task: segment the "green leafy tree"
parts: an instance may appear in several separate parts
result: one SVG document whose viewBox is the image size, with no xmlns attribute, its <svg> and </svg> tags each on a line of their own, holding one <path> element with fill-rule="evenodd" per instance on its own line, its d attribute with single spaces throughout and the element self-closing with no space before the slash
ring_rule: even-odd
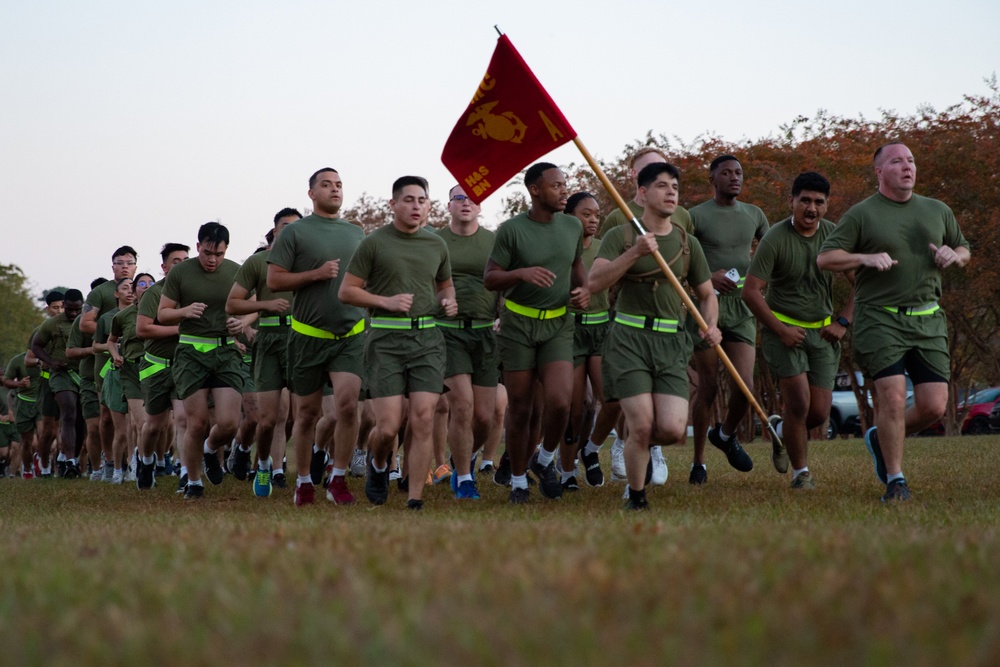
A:
<svg viewBox="0 0 1000 667">
<path fill-rule="evenodd" d="M 29 290 L 27 278 L 19 266 L 0 264 L 0 313 L 4 313 L 0 320 L 0 360 L 5 362 L 15 355 L 26 350 L 29 334 L 45 319 Z"/>
</svg>

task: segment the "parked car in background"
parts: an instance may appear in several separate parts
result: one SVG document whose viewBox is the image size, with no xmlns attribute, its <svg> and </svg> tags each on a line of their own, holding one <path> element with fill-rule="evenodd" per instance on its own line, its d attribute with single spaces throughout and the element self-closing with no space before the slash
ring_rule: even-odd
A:
<svg viewBox="0 0 1000 667">
<path fill-rule="evenodd" d="M 827 439 L 832 439 L 840 435 L 848 435 L 861 436 L 862 432 L 858 401 L 850 382 L 850 376 L 846 373 L 838 373 L 832 393 L 832 401 L 827 430 Z M 913 385 L 908 375 L 905 375 L 906 382 L 907 404 L 912 404 L 913 396 Z M 864 387 L 864 378 L 860 372 L 856 372 L 857 381 L 859 386 Z M 867 398 L 869 406 L 873 405 L 871 394 L 867 394 Z"/>
<path fill-rule="evenodd" d="M 1000 401 L 995 403 L 993 408 L 990 414 L 990 426 L 993 431 L 1000 431 Z"/>
<path fill-rule="evenodd" d="M 992 387 L 959 395 L 956 402 L 956 413 L 961 414 L 964 410 L 965 414 L 960 431 L 961 435 L 978 435 L 991 433 L 991 412 L 1000 400 L 1000 387 Z M 919 433 L 919 435 L 944 435 L 945 430 L 942 422 L 938 420 Z M 912 405 L 912 399 L 909 399 L 907 405 Z"/>
</svg>

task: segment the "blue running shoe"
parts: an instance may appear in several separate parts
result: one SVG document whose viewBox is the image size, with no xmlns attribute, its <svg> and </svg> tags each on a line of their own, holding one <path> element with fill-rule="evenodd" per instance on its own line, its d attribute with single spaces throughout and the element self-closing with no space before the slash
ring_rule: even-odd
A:
<svg viewBox="0 0 1000 667">
<path fill-rule="evenodd" d="M 458 485 L 455 495 L 455 499 L 463 499 L 478 500 L 480 497 L 475 481 L 471 480 L 467 480 Z"/>
<path fill-rule="evenodd" d="M 256 497 L 269 497 L 272 493 L 273 487 L 271 481 L 272 474 L 270 470 L 258 470 L 253 479 L 253 492 Z"/>
<path fill-rule="evenodd" d="M 864 436 L 864 442 L 874 461 L 875 472 L 877 477 L 881 483 L 887 484 L 887 474 L 885 462 L 883 457 L 878 439 L 877 428 L 873 426 L 867 430 Z"/>
</svg>

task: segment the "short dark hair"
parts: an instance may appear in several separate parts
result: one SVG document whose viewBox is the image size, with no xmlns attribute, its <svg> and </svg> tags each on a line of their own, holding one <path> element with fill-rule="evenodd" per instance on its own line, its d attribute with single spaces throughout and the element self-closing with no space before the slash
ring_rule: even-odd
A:
<svg viewBox="0 0 1000 667">
<path fill-rule="evenodd" d="M 525 186 L 529 187 L 538 183 L 540 180 L 544 172 L 550 169 L 560 169 L 557 165 L 545 162 L 539 162 L 529 167 L 525 173 L 524 182 Z"/>
<path fill-rule="evenodd" d="M 318 170 L 311 175 L 309 179 L 309 188 L 312 189 L 314 188 L 318 180 L 319 175 L 326 172 L 331 172 L 339 174 L 337 170 L 331 167 L 325 167 Z"/>
<path fill-rule="evenodd" d="M 65 301 L 65 296 L 63 292 L 56 290 L 52 290 L 47 293 L 45 297 L 45 301 L 46 305 L 51 306 L 53 302 L 60 301 Z"/>
<path fill-rule="evenodd" d="M 103 277 L 98 277 L 93 280 L 90 284 L 90 289 L 92 290 L 104 283 L 108 282 L 108 279 Z"/>
<path fill-rule="evenodd" d="M 873 164 L 877 165 L 879 158 L 883 150 L 888 147 L 894 145 L 905 145 L 903 141 L 898 140 L 894 140 L 880 146 L 876 150 L 873 155 Z"/>
<path fill-rule="evenodd" d="M 732 155 L 726 154 L 717 157 L 711 162 L 710 167 L 710 174 L 715 172 L 716 169 L 723 163 L 729 161 L 735 161 L 741 164 L 738 158 Z"/>
<path fill-rule="evenodd" d="M 265 236 L 265 240 L 267 245 L 271 245 L 273 242 L 275 237 L 274 232 L 274 228 L 266 232 Z"/>
<path fill-rule="evenodd" d="M 124 283 L 129 283 L 131 286 L 131 279 L 124 277 L 126 278 L 122 278 L 115 281 L 115 290 L 117 291 L 118 288 Z"/>
<path fill-rule="evenodd" d="M 659 163 L 652 163 L 643 168 L 637 176 L 637 183 L 638 187 L 647 187 L 653 183 L 662 173 L 667 173 L 679 182 L 680 180 L 680 173 L 677 167 L 667 162 L 661 162 Z"/>
<path fill-rule="evenodd" d="M 199 228 L 198 235 L 198 242 L 202 244 L 218 245 L 222 243 L 229 244 L 230 240 L 229 230 L 219 222 L 209 222 L 204 224 Z"/>
<path fill-rule="evenodd" d="M 393 199 L 398 198 L 404 188 L 408 186 L 417 186 L 423 188 L 425 195 L 429 195 L 428 184 L 427 180 L 422 177 L 410 175 L 412 176 L 403 176 L 397 179 L 392 186 L 392 195 Z"/>
<path fill-rule="evenodd" d="M 65 302 L 82 302 L 84 299 L 83 295 L 80 290 L 74 288 L 70 288 L 65 293 Z"/>
<path fill-rule="evenodd" d="M 167 243 L 162 246 L 160 254 L 162 262 L 166 262 L 171 254 L 179 251 L 190 252 L 190 247 L 186 245 L 178 243 Z"/>
<path fill-rule="evenodd" d="M 567 214 L 572 214 L 579 205 L 585 200 L 589 198 L 597 200 L 590 192 L 582 191 L 573 194 L 568 199 L 563 212 Z"/>
<path fill-rule="evenodd" d="M 792 186 L 792 198 L 798 195 L 803 191 L 811 191 L 820 192 L 829 198 L 830 188 L 830 183 L 826 178 L 817 172 L 811 171 L 800 173 L 795 179 Z"/>
<path fill-rule="evenodd" d="M 290 207 L 286 207 L 277 212 L 274 217 L 273 220 L 274 225 L 278 225 L 277 224 L 279 220 L 285 217 L 291 216 L 295 216 L 300 219 L 304 216 L 296 209 Z"/>
<path fill-rule="evenodd" d="M 124 245 L 115 250 L 112 255 L 112 262 L 118 257 L 120 257 L 128 254 L 132 254 L 137 260 L 138 254 L 136 250 L 130 246 Z"/>
</svg>

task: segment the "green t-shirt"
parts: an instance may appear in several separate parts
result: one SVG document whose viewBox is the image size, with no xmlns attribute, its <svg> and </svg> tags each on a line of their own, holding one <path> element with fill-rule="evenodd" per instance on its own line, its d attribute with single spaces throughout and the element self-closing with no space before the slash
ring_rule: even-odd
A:
<svg viewBox="0 0 1000 667">
<path fill-rule="evenodd" d="M 4 372 L 4 377 L 9 380 L 19 380 L 27 377 L 30 381 L 29 387 L 23 388 L 19 388 L 17 392 L 19 396 L 23 396 L 30 401 L 36 401 L 38 394 L 40 371 L 39 365 L 28 367 L 25 362 L 26 353 L 20 353 L 10 359 Z"/>
<path fill-rule="evenodd" d="M 139 302 L 137 315 L 141 315 L 149 318 L 156 324 L 162 325 L 158 319 L 158 308 L 165 281 L 158 281 L 144 292 Z M 173 358 L 178 342 L 178 336 L 171 336 L 166 338 L 144 339 L 144 350 L 153 356 L 168 359 Z"/>
<path fill-rule="evenodd" d="M 497 293 L 484 289 L 483 276 L 496 236 L 494 232 L 481 226 L 470 236 L 458 235 L 448 227 L 435 231 L 444 241 L 447 246 L 450 259 L 453 283 L 455 287 L 458 312 L 456 319 L 494 319 L 496 315 Z"/>
<path fill-rule="evenodd" d="M 83 333 L 80 328 L 80 323 L 82 319 L 82 315 L 74 320 L 67 345 L 68 348 L 91 348 L 94 339 L 91 335 Z M 79 372 L 81 376 L 89 379 L 93 378 L 94 372 L 94 355 L 90 354 L 78 360 Z"/>
<path fill-rule="evenodd" d="M 99 311 L 100 314 L 117 307 L 117 300 L 115 296 L 116 286 L 114 280 L 109 280 L 90 291 L 86 298 L 84 311 L 87 310 L 86 306 L 90 306 Z"/>
<path fill-rule="evenodd" d="M 42 323 L 36 333 L 35 340 L 53 360 L 66 362 L 68 368 L 77 371 L 79 365 L 77 360 L 68 360 L 66 353 L 67 346 L 73 324 L 72 320 L 67 319 L 64 313 L 49 318 Z"/>
<path fill-rule="evenodd" d="M 248 291 L 249 295 L 257 294 L 257 301 L 267 301 L 275 299 L 286 299 L 291 303 L 294 297 L 293 292 L 275 292 L 268 288 L 266 283 L 269 251 L 265 250 L 256 253 L 247 259 L 237 272 L 235 282 Z M 281 315 L 271 311 L 260 311 L 260 317 Z"/>
<path fill-rule="evenodd" d="M 682 299 L 662 273 L 653 255 L 645 255 L 630 267 L 620 282 L 621 287 L 616 302 L 616 310 L 625 314 L 682 320 L 685 311 Z M 676 277 L 682 282 L 686 280 L 689 286 L 696 286 L 711 280 L 711 274 L 703 251 L 697 239 L 689 234 L 690 261 L 686 275 L 684 271 L 684 256 L 677 257 L 670 266 Z M 625 228 L 620 226 L 611 230 L 603 240 L 597 257 L 613 261 L 625 251 Z M 681 232 L 673 227 L 668 234 L 656 237 L 660 253 L 665 259 L 676 257 L 681 247 Z M 628 278 L 642 276 L 651 274 L 640 281 Z"/>
<path fill-rule="evenodd" d="M 102 311 L 97 320 L 95 333 L 93 338 L 94 342 L 103 344 L 107 342 L 111 329 L 112 321 L 114 317 L 119 311 L 116 299 L 116 305 L 111 309 L 106 312 Z M 110 352 L 100 352 L 94 356 L 94 378 L 97 382 L 100 371 L 111 359 Z"/>
<path fill-rule="evenodd" d="M 941 274 L 928 245 L 956 247 L 968 245 L 950 208 L 942 202 L 915 194 L 905 203 L 896 202 L 878 193 L 847 210 L 823 245 L 820 252 L 841 249 L 851 253 L 875 254 L 884 252 L 899 263 L 885 272 L 862 266 L 856 270 L 855 296 L 858 303 L 877 306 L 912 307 L 936 301 L 941 297 Z"/>
<path fill-rule="evenodd" d="M 179 309 L 193 303 L 203 303 L 207 306 L 202 316 L 198 318 L 185 318 L 178 324 L 180 334 L 212 338 L 229 336 L 226 324 L 228 316 L 225 310 L 225 305 L 239 267 L 237 263 L 227 259 L 223 260 L 216 270 L 209 272 L 204 270 L 197 255 L 172 267 L 164 283 L 163 295 L 176 302 Z"/>
<path fill-rule="evenodd" d="M 364 309 L 341 303 L 338 296 L 339 290 L 349 263 L 358 246 L 365 237 L 361 228 L 343 219 L 333 219 L 312 215 L 294 222 L 283 229 L 273 244 L 266 261 L 293 273 L 300 273 L 318 268 L 328 261 L 339 260 L 339 270 L 336 279 L 312 282 L 296 290 L 292 302 L 291 313 L 294 319 L 305 324 L 339 335 L 346 333 L 364 316 Z"/>
<path fill-rule="evenodd" d="M 629 221 L 619 207 L 615 207 L 608 215 L 603 222 L 597 235 L 598 238 L 603 238 L 607 232 L 615 227 L 620 226 Z M 680 227 L 687 233 L 693 234 L 692 218 L 688 210 L 681 206 L 677 206 L 675 211 L 671 216 L 671 222 Z M 644 212 L 644 208 L 638 205 L 633 199 L 626 203 L 633 215 L 641 221 L 642 216 Z"/>
<path fill-rule="evenodd" d="M 495 243 L 490 258 L 496 264 L 507 271 L 536 266 L 547 268 L 557 276 L 552 286 L 545 288 L 521 281 L 504 293 L 506 298 L 520 305 L 545 310 L 556 309 L 568 305 L 571 289 L 571 269 L 576 260 L 582 256 L 583 225 L 575 216 L 559 213 L 554 213 L 551 222 L 545 223 L 532 220 L 526 211 L 502 223 L 498 229 Z"/>
<path fill-rule="evenodd" d="M 768 283 L 766 290 L 765 301 L 771 309 L 791 318 L 807 322 L 821 321 L 833 313 L 832 293 L 833 287 L 833 274 L 819 269 L 815 260 L 824 242 L 836 226 L 830 220 L 822 219 L 814 235 L 806 237 L 797 232 L 790 218 L 772 226 L 759 243 L 748 272 L 752 275 Z"/>
<path fill-rule="evenodd" d="M 437 283 L 451 278 L 451 267 L 447 246 L 440 236 L 422 228 L 411 235 L 397 230 L 393 224 L 389 223 L 371 233 L 362 241 L 350 262 L 347 272 L 366 281 L 365 289 L 370 293 L 382 296 L 391 296 L 404 293 L 413 294 L 413 303 L 407 314 L 376 309 L 372 309 L 372 317 L 418 317 L 439 315 L 440 307 L 437 298 Z"/>
<path fill-rule="evenodd" d="M 750 252 L 753 240 L 762 238 L 769 228 L 767 219 L 761 208 L 737 200 L 732 207 L 721 207 L 713 198 L 694 207 L 690 211 L 695 235 L 700 242 L 712 272 L 735 268 L 740 274 L 739 287 L 719 297 L 722 298 L 740 298 L 742 284 L 751 260 Z"/>
<path fill-rule="evenodd" d="M 111 334 L 118 337 L 120 354 L 127 360 L 135 360 L 143 356 L 144 350 L 144 343 L 137 337 L 136 329 L 138 310 L 135 303 L 118 312 L 113 318 L 111 325 Z"/>
<path fill-rule="evenodd" d="M 591 293 L 590 300 L 588 308 L 584 310 L 570 306 L 570 311 L 575 313 L 578 312 L 597 313 L 609 310 L 610 306 L 609 293 L 607 289 L 596 293 Z M 583 266 L 588 274 L 603 242 L 597 238 L 591 238 L 591 243 L 589 247 L 583 248 L 583 253 L 581 259 Z"/>
</svg>

